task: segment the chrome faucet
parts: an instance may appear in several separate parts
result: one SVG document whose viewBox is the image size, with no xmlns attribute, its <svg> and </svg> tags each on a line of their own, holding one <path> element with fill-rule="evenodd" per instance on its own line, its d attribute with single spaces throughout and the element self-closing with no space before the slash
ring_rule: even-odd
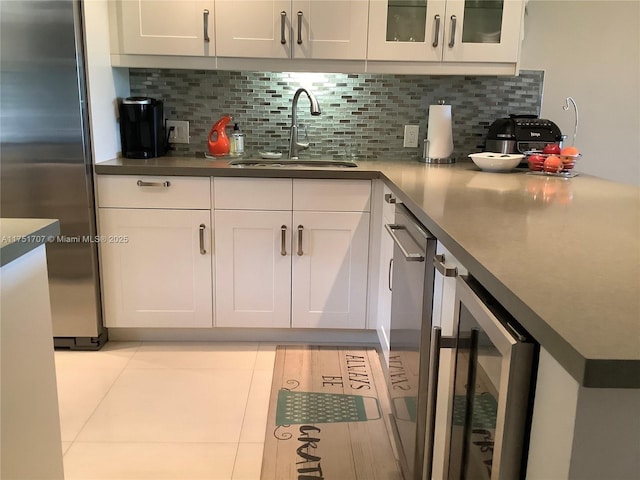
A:
<svg viewBox="0 0 640 480">
<path fill-rule="evenodd" d="M 290 145 L 288 159 L 298 159 L 299 152 L 309 147 L 309 142 L 304 143 L 298 142 L 297 106 L 298 99 L 301 93 L 305 93 L 309 99 L 310 103 L 310 111 L 311 115 L 316 116 L 320 115 L 321 113 L 320 107 L 316 98 L 312 93 L 303 88 L 299 88 L 295 93 L 292 104 L 292 121 L 290 129 Z"/>
</svg>

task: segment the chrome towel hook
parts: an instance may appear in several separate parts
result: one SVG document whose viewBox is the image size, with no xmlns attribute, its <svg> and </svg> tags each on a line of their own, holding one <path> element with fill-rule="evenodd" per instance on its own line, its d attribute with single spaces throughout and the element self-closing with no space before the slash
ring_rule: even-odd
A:
<svg viewBox="0 0 640 480">
<path fill-rule="evenodd" d="M 572 145 L 575 146 L 575 144 L 578 128 L 578 109 L 577 105 L 575 101 L 572 97 L 567 97 L 565 101 L 565 106 L 563 106 L 563 110 L 567 111 L 570 107 L 570 102 L 573 106 L 573 107 L 575 114 L 575 119 L 573 136 Z"/>
</svg>

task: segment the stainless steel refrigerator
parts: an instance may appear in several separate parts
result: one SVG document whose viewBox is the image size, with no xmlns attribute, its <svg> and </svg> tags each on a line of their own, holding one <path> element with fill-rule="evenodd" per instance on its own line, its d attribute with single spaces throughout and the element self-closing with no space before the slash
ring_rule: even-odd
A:
<svg viewBox="0 0 640 480">
<path fill-rule="evenodd" d="M 106 331 L 102 325 L 96 235 L 92 161 L 89 135 L 83 57 L 82 21 L 79 2 L 72 0 L 41 1 L 37 0 L 0 0 L 0 217 L 56 218 L 60 220 L 61 234 L 47 246 L 54 339 L 55 346 L 77 349 L 98 349 L 107 341 Z"/>
</svg>

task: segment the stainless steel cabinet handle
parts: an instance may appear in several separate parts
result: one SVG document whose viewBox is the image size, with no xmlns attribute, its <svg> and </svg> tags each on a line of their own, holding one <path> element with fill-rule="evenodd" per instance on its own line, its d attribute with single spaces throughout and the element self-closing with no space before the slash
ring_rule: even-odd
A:
<svg viewBox="0 0 640 480">
<path fill-rule="evenodd" d="M 300 225 L 297 227 L 298 233 L 298 240 L 297 255 L 302 257 L 303 253 L 302 243 L 303 241 L 303 227 L 304 226 Z"/>
<path fill-rule="evenodd" d="M 450 48 L 454 47 L 455 43 L 455 34 L 457 21 L 457 17 L 453 14 L 451 17 L 451 30 L 450 41 L 448 45 Z"/>
<path fill-rule="evenodd" d="M 209 10 L 204 8 L 203 12 L 203 16 L 204 34 L 204 41 L 208 43 L 209 41 L 210 43 L 210 38 L 208 32 L 208 24 Z"/>
<path fill-rule="evenodd" d="M 440 21 L 441 20 L 440 15 L 435 15 L 434 18 L 434 37 L 432 45 L 433 47 L 437 47 L 439 43 L 439 39 Z"/>
<path fill-rule="evenodd" d="M 399 240 L 394 231 L 395 230 L 406 229 L 401 225 L 389 224 L 385 224 L 385 228 L 392 238 L 395 244 L 398 246 L 406 260 L 407 261 L 423 262 L 426 258 L 424 256 L 418 253 L 409 253 Z"/>
<path fill-rule="evenodd" d="M 200 250 L 200 254 L 204 255 L 207 253 L 205 249 L 204 242 L 204 236 L 205 228 L 206 228 L 205 224 L 200 224 L 199 229 L 199 238 Z"/>
<path fill-rule="evenodd" d="M 397 201 L 396 197 L 392 194 L 390 193 L 388 193 L 384 195 L 384 199 L 387 203 L 391 204 L 395 204 Z"/>
<path fill-rule="evenodd" d="M 285 11 L 281 11 L 280 15 L 281 17 L 281 38 L 280 43 L 283 45 L 287 44 L 286 39 L 286 29 L 285 31 L 286 23 L 286 17 L 287 15 Z"/>
<path fill-rule="evenodd" d="M 441 341 L 441 327 L 432 327 L 429 362 L 428 394 L 427 403 L 427 415 L 425 432 L 426 436 L 425 441 L 424 478 L 430 479 L 432 475 L 433 463 L 435 430 L 437 398 L 437 391 L 439 376 Z"/>
<path fill-rule="evenodd" d="M 457 277 L 458 273 L 457 267 L 447 267 L 445 264 L 445 254 L 439 254 L 434 256 L 434 265 L 439 273 L 440 273 L 445 277 Z"/>
<path fill-rule="evenodd" d="M 303 13 L 300 11 L 297 12 L 298 22 L 298 27 L 297 44 L 300 45 L 303 43 L 302 40 L 302 21 Z"/>
<path fill-rule="evenodd" d="M 281 252 L 280 252 L 282 256 L 286 256 L 287 255 L 286 246 L 286 238 L 287 226 L 282 224 L 281 229 Z"/>
<path fill-rule="evenodd" d="M 392 291 L 392 274 L 393 262 L 393 258 L 391 258 L 389 262 L 388 275 L 388 287 L 389 291 Z"/>
<path fill-rule="evenodd" d="M 170 181 L 158 182 L 148 182 L 140 180 L 137 180 L 137 185 L 141 187 L 170 187 L 171 184 Z"/>
</svg>

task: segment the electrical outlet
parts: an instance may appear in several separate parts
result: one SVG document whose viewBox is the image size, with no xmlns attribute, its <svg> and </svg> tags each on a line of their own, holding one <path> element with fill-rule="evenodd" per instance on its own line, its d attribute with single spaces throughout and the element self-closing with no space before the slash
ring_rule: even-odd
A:
<svg viewBox="0 0 640 480">
<path fill-rule="evenodd" d="M 404 125 L 404 140 L 403 147 L 413 148 L 418 147 L 419 125 Z"/>
<path fill-rule="evenodd" d="M 190 143 L 189 130 L 189 121 L 166 120 L 166 128 L 169 133 L 169 143 L 179 143 L 188 144 Z M 174 129 L 170 130 L 172 126 Z"/>
</svg>

